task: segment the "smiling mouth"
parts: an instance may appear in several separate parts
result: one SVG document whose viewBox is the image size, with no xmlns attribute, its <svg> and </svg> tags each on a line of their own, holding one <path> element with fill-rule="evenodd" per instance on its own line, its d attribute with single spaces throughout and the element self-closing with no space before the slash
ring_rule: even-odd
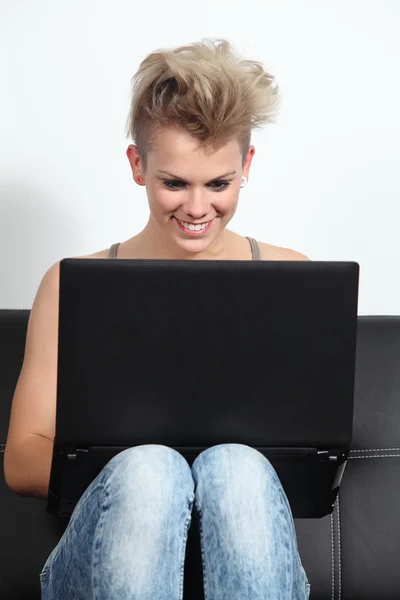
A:
<svg viewBox="0 0 400 600">
<path fill-rule="evenodd" d="M 209 221 L 197 224 L 185 222 L 175 217 L 174 218 L 181 230 L 191 235 L 198 235 L 203 233 L 209 230 L 214 220 L 214 219 Z"/>
</svg>

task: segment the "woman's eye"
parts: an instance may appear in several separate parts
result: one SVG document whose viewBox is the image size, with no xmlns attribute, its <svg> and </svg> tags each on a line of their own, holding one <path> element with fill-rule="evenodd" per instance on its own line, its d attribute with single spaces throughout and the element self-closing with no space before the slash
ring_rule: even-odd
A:
<svg viewBox="0 0 400 600">
<path fill-rule="evenodd" d="M 229 186 L 229 182 L 223 181 L 215 181 L 210 184 L 211 188 L 212 187 L 214 183 L 215 187 L 213 188 L 217 191 L 219 191 L 225 189 Z"/>
<path fill-rule="evenodd" d="M 167 189 L 172 190 L 181 189 L 186 185 L 185 182 L 180 181 L 176 180 L 164 180 L 164 185 Z M 220 191 L 227 188 L 229 186 L 229 182 L 223 181 L 214 181 L 209 184 L 209 188 L 210 187 L 216 191 Z"/>
<path fill-rule="evenodd" d="M 164 180 L 164 186 L 168 189 L 174 189 L 183 187 L 185 185 L 184 182 L 172 180 Z"/>
</svg>

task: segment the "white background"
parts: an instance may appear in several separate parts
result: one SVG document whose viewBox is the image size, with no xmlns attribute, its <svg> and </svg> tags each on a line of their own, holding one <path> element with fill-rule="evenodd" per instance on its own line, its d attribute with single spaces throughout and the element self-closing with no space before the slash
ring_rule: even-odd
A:
<svg viewBox="0 0 400 600">
<path fill-rule="evenodd" d="M 155 49 L 190 43 L 206 37 L 227 37 L 244 57 L 261 61 L 276 77 L 283 96 L 278 121 L 253 136 L 256 154 L 247 188 L 242 191 L 239 209 L 231 226 L 236 232 L 303 252 L 314 260 L 356 260 L 361 266 L 359 314 L 400 314 L 399 248 L 400 146 L 400 0 L 262 0 L 144 1 L 129 0 L 0 0 L 0 134 L 0 308 L 29 308 L 44 271 L 62 257 L 93 252 L 134 235 L 146 224 L 148 212 L 145 191 L 133 183 L 126 155 L 125 122 L 129 105 L 130 80 L 144 56 Z"/>
</svg>

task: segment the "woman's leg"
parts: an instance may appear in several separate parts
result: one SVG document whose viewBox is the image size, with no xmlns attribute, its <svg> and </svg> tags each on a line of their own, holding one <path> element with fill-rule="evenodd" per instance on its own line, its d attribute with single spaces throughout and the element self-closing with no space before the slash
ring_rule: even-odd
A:
<svg viewBox="0 0 400 600">
<path fill-rule="evenodd" d="M 189 465 L 177 451 L 161 445 L 143 445 L 121 452 L 110 461 L 87 489 L 77 504 L 67 528 L 59 543 L 48 559 L 41 574 L 42 600 L 181 600 L 183 593 L 183 574 L 187 536 L 194 497 L 194 483 Z"/>
<path fill-rule="evenodd" d="M 288 501 L 275 471 L 267 459 L 258 451 L 242 444 L 222 444 L 208 449 L 200 454 L 191 467 L 196 486 L 195 506 L 199 516 L 203 563 L 205 600 L 306 600 L 309 596 L 309 586 L 299 557 L 293 520 Z"/>
</svg>

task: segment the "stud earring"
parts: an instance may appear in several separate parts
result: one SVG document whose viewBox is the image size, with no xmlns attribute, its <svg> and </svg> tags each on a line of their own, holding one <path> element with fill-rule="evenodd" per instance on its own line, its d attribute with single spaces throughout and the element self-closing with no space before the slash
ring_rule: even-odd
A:
<svg viewBox="0 0 400 600">
<path fill-rule="evenodd" d="M 242 176 L 241 181 L 240 188 L 244 188 L 247 184 L 247 178 L 244 176 Z"/>
<path fill-rule="evenodd" d="M 137 182 L 140 184 L 142 184 L 143 180 L 141 176 L 138 176 L 137 178 Z"/>
</svg>

